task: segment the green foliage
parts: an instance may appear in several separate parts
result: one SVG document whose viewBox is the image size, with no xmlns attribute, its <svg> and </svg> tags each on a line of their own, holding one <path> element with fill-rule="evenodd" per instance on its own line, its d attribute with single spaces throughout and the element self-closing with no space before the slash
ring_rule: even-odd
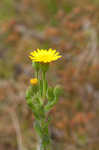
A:
<svg viewBox="0 0 99 150">
<path fill-rule="evenodd" d="M 72 11 L 73 7 L 74 6 L 68 3 L 66 3 L 63 7 L 63 8 L 66 13 L 70 13 Z"/>
<path fill-rule="evenodd" d="M 61 90 L 60 86 L 56 86 L 55 88 L 49 87 L 47 93 L 48 102 L 45 107 L 45 111 L 48 112 L 50 111 L 57 102 L 62 90 Z"/>
<path fill-rule="evenodd" d="M 77 100 L 77 103 L 76 101 L 75 106 L 78 112 L 79 110 L 79 112 L 82 111 L 83 111 L 83 105 L 81 101 L 82 100 Z"/>
<path fill-rule="evenodd" d="M 50 21 L 50 25 L 54 27 L 57 27 L 59 25 L 59 21 L 54 17 L 52 17 Z"/>
<path fill-rule="evenodd" d="M 0 77 L 2 78 L 6 78 L 7 79 L 12 77 L 13 75 L 13 70 L 12 72 L 13 68 L 12 65 L 8 63 L 5 62 L 7 61 L 2 61 L 1 59 L 0 64 Z"/>
<path fill-rule="evenodd" d="M 26 92 L 26 99 L 33 97 L 37 92 L 38 90 L 38 86 L 37 85 L 35 86 L 30 86 Z"/>
<path fill-rule="evenodd" d="M 97 0 L 88 0 L 92 2 L 90 3 L 92 3 L 98 6 L 99 5 L 99 1 Z"/>
<path fill-rule="evenodd" d="M 57 10 L 58 12 L 58 8 L 57 1 L 55 0 L 43 0 L 43 1 L 48 9 L 47 9 L 49 13 L 53 15 L 56 14 Z"/>
<path fill-rule="evenodd" d="M 27 103 L 32 110 L 36 120 L 35 121 L 34 127 L 38 134 L 41 140 L 41 149 L 43 150 L 47 150 L 50 144 L 50 138 L 48 130 L 48 126 L 50 121 L 51 120 L 46 118 L 48 118 L 48 113 L 53 107 L 57 102 L 61 92 L 61 89 L 59 85 L 57 85 L 54 89 L 53 87 L 49 87 L 46 78 L 46 72 L 48 71 L 49 65 L 50 64 L 40 64 L 35 63 L 33 64 L 32 64 L 36 71 L 37 71 L 41 70 L 42 74 L 41 78 L 39 74 L 38 79 L 38 84 L 34 85 L 31 85 L 26 92 L 26 99 Z"/>
<path fill-rule="evenodd" d="M 6 20 L 7 18 L 7 20 L 15 15 L 15 11 L 13 5 L 13 0 L 4 0 L 0 2 L 0 20 Z"/>
</svg>

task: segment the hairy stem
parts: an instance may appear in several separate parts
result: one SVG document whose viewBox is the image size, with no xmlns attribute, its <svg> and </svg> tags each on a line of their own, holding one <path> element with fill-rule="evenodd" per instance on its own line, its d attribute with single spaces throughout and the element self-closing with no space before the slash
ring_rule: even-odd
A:
<svg viewBox="0 0 99 150">
<path fill-rule="evenodd" d="M 42 72 L 43 84 L 43 100 L 45 100 L 46 96 L 46 83 L 45 72 Z"/>
</svg>

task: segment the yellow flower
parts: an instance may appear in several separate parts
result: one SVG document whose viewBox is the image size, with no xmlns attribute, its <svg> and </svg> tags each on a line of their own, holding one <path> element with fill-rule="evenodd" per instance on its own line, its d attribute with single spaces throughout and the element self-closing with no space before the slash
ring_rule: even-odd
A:
<svg viewBox="0 0 99 150">
<path fill-rule="evenodd" d="M 36 85 L 38 83 L 38 79 L 37 78 L 34 78 L 30 79 L 30 84 L 32 85 Z"/>
<path fill-rule="evenodd" d="M 51 49 L 45 50 L 47 49 L 38 49 L 30 53 L 30 54 L 29 58 L 34 62 L 38 62 L 49 63 L 53 61 L 55 61 L 61 57 L 63 56 L 59 55 L 59 52 L 56 52 L 56 50 L 54 50 L 50 48 Z"/>
</svg>

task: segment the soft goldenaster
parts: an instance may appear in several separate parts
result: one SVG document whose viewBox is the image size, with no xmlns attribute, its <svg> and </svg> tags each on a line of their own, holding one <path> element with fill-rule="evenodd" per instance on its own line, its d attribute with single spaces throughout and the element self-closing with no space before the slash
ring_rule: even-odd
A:
<svg viewBox="0 0 99 150">
<path fill-rule="evenodd" d="M 50 63 L 50 62 L 58 60 L 58 59 L 63 56 L 59 55 L 59 52 L 56 52 L 56 50 L 54 50 L 50 48 L 51 49 L 46 50 L 48 49 L 39 49 L 35 50 L 32 52 L 30 54 L 29 58 L 34 62 L 39 62 L 46 63 Z"/>
</svg>

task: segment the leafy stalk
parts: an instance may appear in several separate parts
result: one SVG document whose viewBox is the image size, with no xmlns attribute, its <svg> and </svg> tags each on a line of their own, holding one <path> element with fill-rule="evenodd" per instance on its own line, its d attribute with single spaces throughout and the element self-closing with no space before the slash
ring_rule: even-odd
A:
<svg viewBox="0 0 99 150">
<path fill-rule="evenodd" d="M 38 135 L 39 147 L 38 146 L 37 150 L 51 150 L 51 139 L 49 133 L 49 127 L 48 129 L 49 124 L 48 113 L 56 103 L 57 103 L 60 92 L 60 87 L 58 86 L 54 87 L 56 88 L 50 87 L 49 88 L 47 82 L 46 77 L 46 73 L 49 67 L 49 64 L 45 64 L 33 63 L 34 68 L 35 66 L 36 73 L 35 75 L 38 81 L 36 85 L 35 82 L 31 82 L 35 84 L 33 85 L 31 85 L 28 89 L 26 93 L 26 99 L 27 103 L 32 110 L 33 113 L 35 117 L 35 122 L 34 127 Z M 42 77 L 40 79 L 39 76 L 39 72 L 41 68 L 42 73 Z"/>
</svg>

